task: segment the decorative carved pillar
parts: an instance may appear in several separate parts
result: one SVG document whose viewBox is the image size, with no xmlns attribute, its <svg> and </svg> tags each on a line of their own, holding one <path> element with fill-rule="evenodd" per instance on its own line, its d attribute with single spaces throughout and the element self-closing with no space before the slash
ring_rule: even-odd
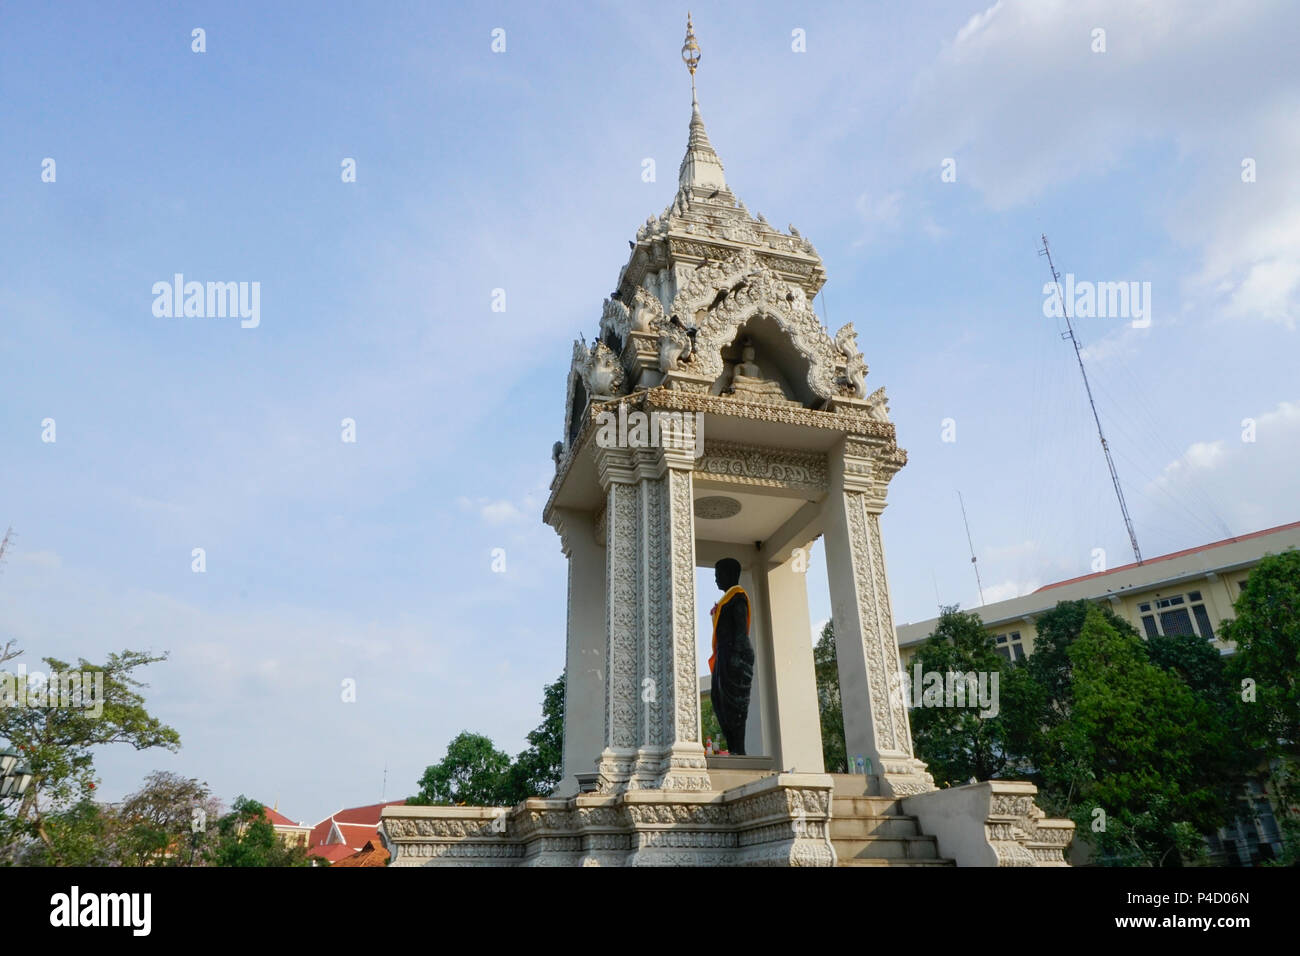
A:
<svg viewBox="0 0 1300 956">
<path fill-rule="evenodd" d="M 597 466 L 606 497 L 604 522 L 606 540 L 605 639 L 604 746 L 598 765 L 598 790 L 610 794 L 625 790 L 634 771 L 639 741 L 638 708 L 640 689 L 640 651 L 641 487 L 636 472 L 633 452 L 617 448 L 600 448 L 597 452 Z"/>
<path fill-rule="evenodd" d="M 563 754 L 563 775 L 554 796 L 572 796 L 579 788 L 575 773 L 593 773 L 604 745 L 602 711 L 604 706 L 606 637 L 604 610 L 606 583 L 605 555 L 601 538 L 605 530 L 596 526 L 596 516 L 588 512 L 557 509 L 550 520 L 561 537 L 563 552 L 568 560 L 568 613 L 566 646 Z"/>
<path fill-rule="evenodd" d="M 711 790 L 701 738 L 695 612 L 695 544 L 692 482 L 695 430 L 700 424 L 694 416 L 684 415 L 680 438 L 654 451 L 656 478 L 645 485 L 656 489 L 648 499 L 654 507 L 647 513 L 652 551 L 647 591 L 650 609 L 647 638 L 657 700 L 646 712 L 653 722 L 649 739 L 660 756 L 659 775 L 655 785 L 662 790 L 701 791 Z"/>
<path fill-rule="evenodd" d="M 848 758 L 860 754 L 872 760 L 872 772 L 879 775 L 883 795 L 900 797 L 933 790 L 933 781 L 922 762 L 914 757 L 908 714 L 901 694 L 895 692 L 898 682 L 898 646 L 892 615 L 878 518 L 885 505 L 885 489 L 897 466 L 887 458 L 887 451 L 874 443 L 849 439 L 830 454 L 830 492 L 827 502 L 825 544 Z"/>
<path fill-rule="evenodd" d="M 657 786 L 669 736 L 664 731 L 664 699 L 658 690 L 664 679 L 665 650 L 663 639 L 664 595 L 656 583 L 664 580 L 667 573 L 667 548 L 665 540 L 665 483 L 659 476 L 655 456 L 645 450 L 637 452 L 639 500 L 639 526 L 641 530 L 638 557 L 640 572 L 638 578 L 638 660 L 641 677 L 638 688 L 638 749 L 634 772 L 627 789 L 651 789 Z"/>
</svg>

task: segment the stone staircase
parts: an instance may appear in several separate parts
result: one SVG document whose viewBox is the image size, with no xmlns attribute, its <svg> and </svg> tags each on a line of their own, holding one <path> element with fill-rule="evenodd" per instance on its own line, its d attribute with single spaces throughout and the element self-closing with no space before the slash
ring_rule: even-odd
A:
<svg viewBox="0 0 1300 956">
<path fill-rule="evenodd" d="M 876 778 L 858 775 L 832 774 L 833 782 L 830 834 L 839 866 L 955 866 L 954 861 L 940 857 L 936 839 L 921 833 L 916 817 L 902 814 L 900 800 L 880 796 Z"/>
</svg>

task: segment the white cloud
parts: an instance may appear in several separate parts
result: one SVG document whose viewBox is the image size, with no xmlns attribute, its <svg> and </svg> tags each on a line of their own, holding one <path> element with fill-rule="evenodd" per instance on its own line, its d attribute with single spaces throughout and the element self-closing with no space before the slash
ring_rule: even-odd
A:
<svg viewBox="0 0 1300 956">
<path fill-rule="evenodd" d="M 979 41 L 979 36 L 1002 7 L 1004 0 L 998 0 L 995 4 L 979 14 L 973 15 L 968 21 L 958 32 L 953 42 L 953 47 L 963 47 Z"/>
<path fill-rule="evenodd" d="M 483 505 L 480 509 L 480 514 L 488 524 L 497 525 L 504 524 L 512 521 L 521 520 L 523 516 L 519 509 L 512 503 L 508 501 L 494 501 Z"/>
<path fill-rule="evenodd" d="M 1211 442 L 1197 442 L 1190 445 L 1184 456 L 1190 467 L 1204 469 L 1208 469 L 1214 467 L 1216 463 L 1220 462 L 1224 454 L 1224 444 L 1221 440 Z"/>
<path fill-rule="evenodd" d="M 1117 358 L 1127 362 L 1134 359 L 1139 355 L 1139 346 L 1143 344 L 1150 328 L 1135 328 L 1131 322 L 1126 321 L 1118 328 L 1101 337 L 1090 342 L 1080 349 L 1086 363 L 1101 363 Z"/>
<path fill-rule="evenodd" d="M 1219 516 L 1234 534 L 1250 532 L 1300 519 L 1300 506 L 1296 491 L 1296 477 L 1300 472 L 1300 400 L 1280 402 L 1275 408 L 1255 417 L 1254 441 L 1244 441 L 1240 433 L 1230 438 L 1193 442 L 1179 459 L 1169 462 L 1147 490 L 1162 489 L 1174 500 L 1186 503 L 1193 513 L 1209 520 L 1217 516 L 1206 511 L 1210 505 L 1223 510 Z"/>
<path fill-rule="evenodd" d="M 1037 578 L 1022 581 L 1014 580 L 1006 580 L 999 583 L 984 586 L 983 591 L 984 599 L 986 604 L 991 604 L 1011 599 L 1030 593 L 1041 586 Z"/>
<path fill-rule="evenodd" d="M 944 157 L 956 157 L 960 183 L 973 188 L 995 210 L 1022 205 L 1075 180 L 1104 174 L 1155 145 L 1176 150 L 1178 179 L 1143 211 L 1163 219 L 1172 239 L 1198 252 L 1202 265 L 1188 280 L 1188 291 L 1206 296 L 1230 318 L 1272 319 L 1293 329 L 1300 309 L 1300 234 L 1300 88 L 1295 71 L 1272 66 L 1293 61 L 1292 39 L 1300 30 L 1300 6 L 1282 1 L 1230 6 L 1208 0 L 1099 0 L 1085 4 L 1051 0 L 1001 0 L 963 25 L 919 79 L 893 139 L 911 145 L 913 168 L 928 175 Z M 1243 183 L 1241 163 L 1248 158 L 1255 161 L 1256 181 Z M 1092 30 L 1106 30 L 1106 52 L 1093 52 Z"/>
<path fill-rule="evenodd" d="M 476 512 L 485 523 L 493 526 L 497 526 L 525 520 L 525 516 L 522 510 L 512 502 L 505 500 L 495 500 L 483 498 L 471 499 L 464 497 L 459 497 L 458 503 L 462 510 Z"/>
</svg>

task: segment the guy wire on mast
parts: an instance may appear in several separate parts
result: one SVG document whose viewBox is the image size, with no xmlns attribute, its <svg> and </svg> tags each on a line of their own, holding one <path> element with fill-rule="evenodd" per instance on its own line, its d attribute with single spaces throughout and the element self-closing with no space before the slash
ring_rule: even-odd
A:
<svg viewBox="0 0 1300 956">
<path fill-rule="evenodd" d="M 985 603 L 976 557 L 970 533 L 969 526 L 964 506 L 964 501 L 959 490 L 958 495 L 969 546 L 971 554 L 971 562 L 974 569 L 979 591 L 981 608 Z"/>
<path fill-rule="evenodd" d="M 1059 274 L 1053 265 L 1047 238 L 1044 233 L 1041 237 L 1043 246 L 1039 254 L 1046 256 L 1062 308 L 1068 331 L 1062 334 L 1062 338 L 1069 338 L 1072 343 L 1084 382 L 1085 388 L 1116 495 L 1118 499 L 1126 529 L 1137 564 L 1141 565 L 1143 561 L 1130 516 L 1110 450 L 1104 434 L 1082 358 L 1080 346 L 1073 330 L 1068 308 L 1061 287 Z"/>
</svg>

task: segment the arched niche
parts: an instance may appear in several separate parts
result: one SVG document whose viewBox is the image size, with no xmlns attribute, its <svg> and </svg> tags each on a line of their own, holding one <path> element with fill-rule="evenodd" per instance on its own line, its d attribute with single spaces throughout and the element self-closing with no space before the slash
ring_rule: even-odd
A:
<svg viewBox="0 0 1300 956">
<path fill-rule="evenodd" d="M 711 387 L 712 394 L 722 394 L 730 388 L 737 365 L 742 361 L 745 343 L 752 343 L 755 351 L 754 362 L 758 367 L 764 379 L 778 383 L 785 397 L 807 407 L 815 407 L 820 400 L 809 385 L 810 362 L 796 347 L 775 316 L 760 311 L 739 326 L 731 340 L 721 347 L 722 371 Z"/>
</svg>

